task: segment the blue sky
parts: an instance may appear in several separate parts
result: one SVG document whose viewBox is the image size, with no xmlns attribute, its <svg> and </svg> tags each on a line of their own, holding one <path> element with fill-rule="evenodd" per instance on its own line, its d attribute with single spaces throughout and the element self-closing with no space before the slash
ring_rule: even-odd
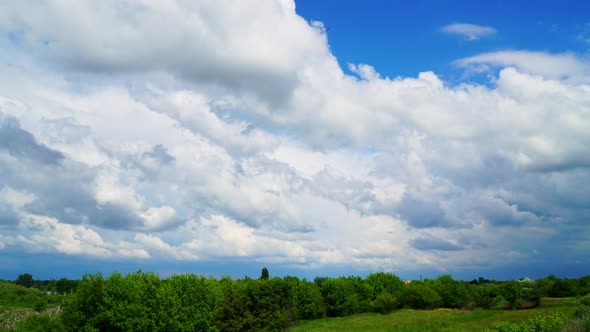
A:
<svg viewBox="0 0 590 332">
<path fill-rule="evenodd" d="M 498 279 L 547 276 L 577 277 L 590 273 L 590 217 L 590 61 L 590 20 L 583 2 L 435 1 L 311 1 L 271 0 L 195 2 L 74 1 L 67 3 L 49 1 L 0 3 L 0 278 L 13 279 L 26 271 L 38 278 L 79 278 L 83 273 L 146 270 L 166 275 L 187 272 L 218 276 L 256 277 L 265 265 L 273 275 L 323 276 L 362 275 L 377 271 L 393 272 L 406 280 L 449 273 L 462 280 L 483 277 Z"/>
<path fill-rule="evenodd" d="M 588 4 L 580 1 L 488 1 L 484 2 L 470 1 L 390 1 L 370 0 L 361 2 L 328 0 L 319 2 L 306 0 L 297 2 L 297 12 L 305 18 L 324 22 L 328 30 L 330 47 L 343 66 L 349 63 L 369 63 L 384 75 L 392 77 L 401 76 L 415 76 L 421 71 L 430 70 L 454 82 L 460 78 L 451 64 L 456 59 L 479 53 L 510 49 L 521 49 L 559 53 L 567 51 L 586 53 L 589 45 L 579 37 L 588 35 Z M 464 22 L 493 27 L 498 31 L 493 35 L 473 43 L 462 38 L 445 37 L 439 29 L 445 25 Z"/>
</svg>

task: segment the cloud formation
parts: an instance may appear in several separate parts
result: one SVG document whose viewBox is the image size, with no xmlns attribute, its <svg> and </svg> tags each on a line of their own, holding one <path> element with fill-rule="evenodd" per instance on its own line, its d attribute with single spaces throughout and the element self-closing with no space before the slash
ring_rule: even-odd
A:
<svg viewBox="0 0 590 332">
<path fill-rule="evenodd" d="M 446 25 L 441 28 L 441 31 L 447 34 L 460 36 L 470 41 L 473 41 L 496 34 L 496 29 L 492 27 L 465 23 L 451 23 L 453 24 Z"/>
<path fill-rule="evenodd" d="M 365 63 L 350 65 L 356 76 L 345 74 L 330 51 L 325 29 L 298 16 L 291 0 L 259 0 L 257 4 L 230 1 L 149 3 L 132 1 L 3 3 L 0 7 L 1 48 L 12 56 L 0 56 L 0 236 L 0 250 L 15 248 L 28 252 L 50 252 L 106 259 L 209 261 L 237 258 L 255 262 L 270 262 L 301 268 L 347 265 L 362 269 L 404 270 L 421 269 L 468 269 L 481 264 L 508 264 L 569 246 L 572 261 L 584 261 L 584 239 L 570 236 L 583 231 L 590 216 L 587 188 L 590 183 L 590 101 L 586 76 L 590 64 L 574 55 L 521 51 L 486 53 L 459 60 L 455 64 L 475 70 L 484 66 L 498 67 L 488 85 L 467 83 L 450 86 L 434 72 L 424 72 L 415 77 L 387 78 Z M 493 28 L 456 24 L 450 31 L 474 39 L 494 33 Z"/>
<path fill-rule="evenodd" d="M 456 65 L 474 70 L 486 70 L 490 67 L 500 68 L 507 67 L 514 67 L 525 72 L 542 76 L 545 78 L 559 80 L 574 80 L 583 81 L 587 83 L 590 79 L 589 64 L 588 60 L 582 59 L 571 53 L 553 54 L 542 52 L 516 51 L 499 51 L 497 52 L 485 53 L 461 59 L 454 61 Z"/>
</svg>

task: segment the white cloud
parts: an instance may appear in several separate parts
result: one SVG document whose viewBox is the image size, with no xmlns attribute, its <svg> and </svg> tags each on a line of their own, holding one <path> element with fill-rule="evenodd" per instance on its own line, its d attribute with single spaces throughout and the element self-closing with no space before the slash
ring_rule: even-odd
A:
<svg viewBox="0 0 590 332">
<path fill-rule="evenodd" d="M 3 186 L 0 190 L 0 201 L 9 205 L 16 209 L 19 209 L 28 204 L 34 201 L 37 198 L 34 194 L 24 191 L 15 190 L 9 186 Z"/>
<path fill-rule="evenodd" d="M 4 3 L 1 8 L 0 26 L 24 32 L 23 42 L 34 52 L 68 67 L 92 71 L 147 71 L 164 69 L 191 80 L 218 83 L 236 89 L 244 89 L 271 99 L 275 96 L 284 97 L 295 82 L 294 69 L 327 55 L 325 38 L 320 29 L 310 27 L 308 23 L 296 14 L 293 1 L 258 0 L 246 3 L 223 0 L 224 1 L 186 3 L 178 1 L 166 3 L 123 1 L 103 1 L 99 3 L 70 1 L 65 2 L 55 1 L 32 3 Z"/>
<path fill-rule="evenodd" d="M 461 36 L 470 41 L 473 41 L 481 38 L 486 37 L 493 35 L 497 32 L 495 28 L 491 27 L 465 23 L 454 23 L 442 27 L 441 29 L 444 33 Z"/>
<path fill-rule="evenodd" d="M 482 65 L 486 65 L 496 67 L 515 67 L 524 72 L 531 74 L 541 75 L 546 78 L 559 80 L 564 79 L 587 82 L 590 76 L 590 63 L 571 53 L 552 54 L 544 52 L 522 51 L 507 50 L 480 54 L 455 61 L 456 65 L 467 68 L 477 67 Z"/>
<path fill-rule="evenodd" d="M 1 31 L 23 31 L 21 46 L 11 46 L 10 52 L 19 56 L 0 65 L 0 142 L 0 230 L 0 247 L 23 246 L 29 250 L 110 258 L 122 257 L 158 260 L 210 260 L 235 257 L 307 268 L 325 265 L 352 264 L 359 268 L 410 269 L 416 262 L 440 270 L 465 266 L 513 252 L 519 257 L 524 242 L 529 247 L 559 239 L 559 230 L 580 230 L 588 199 L 582 185 L 590 183 L 590 136 L 588 63 L 573 55 L 514 51 L 487 53 L 457 61 L 458 66 L 499 66 L 489 86 L 477 84 L 450 86 L 432 71 L 413 77 L 386 78 L 367 64 L 349 65 L 356 76 L 345 75 L 331 53 L 321 23 L 308 23 L 295 14 L 293 1 L 260 1 L 256 4 L 221 1 L 207 3 L 55 2 L 35 3 L 28 12 L 19 1 L 0 4 Z M 479 39 L 487 27 L 463 26 L 462 35 Z M 521 231 L 533 234 L 525 241 L 514 235 Z M 496 247 L 500 240 L 507 250 Z"/>
</svg>

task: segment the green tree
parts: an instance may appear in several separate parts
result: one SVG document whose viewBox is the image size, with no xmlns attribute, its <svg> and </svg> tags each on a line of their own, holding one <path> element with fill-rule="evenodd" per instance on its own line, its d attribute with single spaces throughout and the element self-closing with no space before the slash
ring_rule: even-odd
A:
<svg viewBox="0 0 590 332">
<path fill-rule="evenodd" d="M 503 297 L 508 303 L 508 304 L 512 309 L 516 309 L 518 305 L 518 302 L 522 297 L 521 293 L 522 289 L 521 285 L 514 281 L 509 281 L 501 284 L 500 289 L 500 293 Z"/>
<path fill-rule="evenodd" d="M 73 282 L 72 282 L 66 278 L 61 278 L 61 279 L 55 282 L 55 288 L 57 293 L 60 294 L 66 294 L 72 291 L 73 287 Z"/>
<path fill-rule="evenodd" d="M 326 314 L 326 309 L 324 305 L 320 287 L 315 283 L 310 282 L 304 279 L 304 280 L 298 282 L 293 286 L 291 295 L 296 319 L 312 319 L 324 317 Z"/>
<path fill-rule="evenodd" d="M 442 298 L 436 291 L 422 283 L 415 281 L 403 287 L 400 296 L 400 304 L 406 307 L 417 309 L 430 309 L 439 307 L 442 303 Z"/>
<path fill-rule="evenodd" d="M 373 302 L 373 311 L 381 313 L 386 314 L 398 308 L 398 300 L 394 296 L 387 292 L 384 292 L 379 294 Z"/>
<path fill-rule="evenodd" d="M 33 279 L 32 275 L 28 273 L 24 273 L 19 275 L 16 281 L 16 284 L 22 286 L 29 288 L 33 286 Z"/>
<path fill-rule="evenodd" d="M 263 280 L 268 280 L 269 278 L 269 272 L 267 268 L 265 267 L 264 266 L 261 272 L 261 276 L 260 279 Z"/>
<path fill-rule="evenodd" d="M 488 283 L 476 285 L 470 285 L 469 290 L 469 297 L 471 301 L 471 306 L 479 308 L 488 309 L 492 308 L 494 304 L 494 300 L 499 294 L 498 286 L 496 284 Z"/>
<path fill-rule="evenodd" d="M 326 306 L 328 316 L 333 317 L 337 317 L 350 315 L 362 312 L 361 299 L 359 295 L 355 290 L 355 286 L 356 280 L 352 278 L 339 277 L 341 278 L 328 278 L 321 281 L 321 290 Z"/>
<path fill-rule="evenodd" d="M 368 275 L 366 279 L 367 284 L 372 288 L 372 295 L 371 300 L 375 299 L 381 294 L 385 292 L 393 296 L 393 295 L 398 294 L 401 290 L 403 286 L 403 281 L 399 277 L 394 274 L 388 273 L 381 272 L 377 273 L 373 273 Z"/>
<path fill-rule="evenodd" d="M 552 297 L 571 297 L 579 295 L 579 281 L 575 279 L 560 279 L 555 281 L 549 290 L 548 295 Z"/>
<path fill-rule="evenodd" d="M 106 330 L 106 324 L 104 324 L 105 302 L 104 280 L 101 273 L 95 275 L 89 274 L 84 275 L 75 293 L 71 295 L 63 306 L 62 317 L 65 326 L 72 331 L 78 331 L 91 330 L 94 328 L 101 330 Z"/>
<path fill-rule="evenodd" d="M 437 292 L 441 296 L 442 300 L 442 306 L 446 308 L 460 308 L 464 306 L 467 300 L 468 296 L 467 283 L 459 281 L 455 281 L 449 274 L 440 276 L 436 279 L 429 280 L 425 283 Z"/>
</svg>

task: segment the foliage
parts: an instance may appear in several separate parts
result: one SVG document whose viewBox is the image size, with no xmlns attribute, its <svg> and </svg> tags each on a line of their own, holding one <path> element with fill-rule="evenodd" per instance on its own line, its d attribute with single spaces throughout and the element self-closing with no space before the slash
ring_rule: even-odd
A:
<svg viewBox="0 0 590 332">
<path fill-rule="evenodd" d="M 589 306 L 590 308 L 590 294 L 589 294 L 585 296 L 580 300 L 580 303 L 585 306 Z"/>
<path fill-rule="evenodd" d="M 215 310 L 218 305 L 220 294 L 215 280 L 193 275 L 174 276 L 166 280 L 161 280 L 156 274 L 140 272 L 123 275 L 115 272 L 105 280 L 100 274 L 85 276 L 68 304 L 64 306 L 62 317 L 66 326 L 72 330 L 97 329 L 103 331 L 143 331 L 186 330 L 213 331 Z"/>
<path fill-rule="evenodd" d="M 399 307 L 398 300 L 394 296 L 387 292 L 382 292 L 384 293 L 379 294 L 373 302 L 373 311 L 378 313 L 385 314 L 389 313 L 395 309 Z"/>
<path fill-rule="evenodd" d="M 372 289 L 371 299 L 375 299 L 379 295 L 383 293 L 387 293 L 391 295 L 398 294 L 403 286 L 403 281 L 397 276 L 390 273 L 386 273 L 380 272 L 378 273 L 374 273 L 367 275 L 366 281 Z"/>
<path fill-rule="evenodd" d="M 465 306 L 468 298 L 468 283 L 456 281 L 449 275 L 443 275 L 436 279 L 428 280 L 426 284 L 440 295 L 442 301 L 441 306 L 447 308 L 461 308 Z"/>
<path fill-rule="evenodd" d="M 29 288 L 33 286 L 33 280 L 32 275 L 28 273 L 24 273 L 19 275 L 16 281 L 16 284 L 21 286 Z"/>
<path fill-rule="evenodd" d="M 465 332 L 482 331 L 500 321 L 505 321 L 505 324 L 515 325 L 526 322 L 534 316 L 542 315 L 563 314 L 567 316 L 578 302 L 574 299 L 552 299 L 542 303 L 540 307 L 524 310 L 471 310 L 449 309 L 423 310 L 403 309 L 394 311 L 386 315 L 369 313 L 354 315 L 345 317 L 318 319 L 304 322 L 288 330 L 292 332 L 326 332 L 351 331 L 376 332 L 380 331 L 445 332 Z M 577 332 L 586 330 L 567 330 Z"/>
<path fill-rule="evenodd" d="M 61 279 L 55 282 L 55 291 L 59 294 L 66 294 L 70 293 L 76 288 L 77 282 L 74 280 L 69 280 L 66 278 L 61 278 Z"/>
<path fill-rule="evenodd" d="M 48 302 L 46 298 L 47 297 L 38 297 L 35 301 L 33 308 L 35 311 L 40 312 L 44 310 L 48 307 Z"/>
<path fill-rule="evenodd" d="M 500 289 L 500 293 L 503 297 L 508 303 L 509 307 L 516 310 L 518 302 L 521 298 L 521 294 L 522 288 L 518 283 L 514 281 L 509 281 L 511 282 L 506 282 L 501 285 Z"/>
<path fill-rule="evenodd" d="M 339 316 L 346 316 L 361 312 L 361 303 L 360 294 L 355 292 L 355 280 L 343 277 L 338 278 L 331 278 L 326 280 L 321 283 L 321 291 L 326 307 L 327 315 L 332 317 Z"/>
<path fill-rule="evenodd" d="M 529 306 L 532 307 L 536 307 L 540 305 L 541 301 L 541 293 L 538 287 L 534 285 L 527 287 L 522 287 L 521 293 L 522 299 L 526 302 L 530 304 Z"/>
<path fill-rule="evenodd" d="M 228 278 L 223 278 L 220 283 L 223 295 L 220 304 L 215 324 L 220 331 L 274 331 L 283 329 L 287 324 L 292 314 L 290 310 L 289 295 L 289 290 L 284 281 L 279 278 L 275 278 L 268 280 L 254 280 L 250 279 L 234 281 Z"/>
<path fill-rule="evenodd" d="M 564 314 L 560 313 L 553 314 L 534 316 L 524 323 L 520 324 L 513 324 L 506 322 L 501 322 L 497 323 L 491 328 L 486 330 L 486 332 L 551 332 L 559 330 L 565 325 L 569 318 Z"/>
<path fill-rule="evenodd" d="M 101 329 L 103 326 L 103 318 L 106 312 L 104 309 L 105 303 L 104 280 L 101 274 L 99 273 L 95 275 L 88 274 L 83 276 L 82 282 L 79 285 L 74 295 L 69 298 L 64 305 L 64 309 L 62 315 L 62 319 L 65 325 L 71 330 L 90 330 L 93 328 Z"/>
<path fill-rule="evenodd" d="M 265 267 L 264 266 L 261 272 L 261 276 L 260 279 L 263 280 L 268 280 L 269 278 L 269 272 L 267 268 Z"/>
<path fill-rule="evenodd" d="M 46 307 L 55 307 L 65 299 L 61 320 L 67 331 L 273 331 L 282 330 L 298 321 L 329 317 L 340 317 L 372 312 L 387 315 L 398 308 L 436 309 L 453 317 L 458 309 L 472 309 L 474 316 L 492 314 L 508 308 L 519 309 L 539 306 L 544 291 L 565 294 L 579 293 L 587 285 L 580 279 L 560 279 L 550 275 L 541 282 L 498 282 L 480 278 L 469 283 L 454 279 L 449 275 L 405 284 L 399 277 L 390 273 L 373 273 L 364 278 L 359 277 L 317 278 L 312 282 L 294 277 L 270 277 L 263 268 L 260 279 L 235 280 L 225 277 L 220 280 L 189 274 L 177 275 L 162 279 L 155 274 L 140 271 L 123 275 L 115 272 L 105 279 L 101 274 L 85 275 L 80 282 L 65 279 L 36 282 L 30 289 L 11 282 L 0 282 L 0 303 L 17 303 L 44 313 Z M 590 296 L 579 299 L 580 305 L 568 326 L 588 324 Z M 527 323 L 532 330 L 553 324 L 558 321 L 541 309 L 542 318 L 531 318 Z M 422 330 L 446 330 L 449 325 L 438 322 L 425 322 Z M 497 329 L 522 328 L 510 322 L 497 324 Z M 50 294 L 70 292 L 76 290 L 67 296 Z M 490 309 L 486 311 L 473 310 L 477 308 Z M 402 309 L 395 312 L 406 312 L 410 309 Z M 42 287 L 48 291 L 41 291 L 35 287 Z"/>
<path fill-rule="evenodd" d="M 468 292 L 470 299 L 470 307 L 475 308 L 489 309 L 494 307 L 494 305 L 499 294 L 498 288 L 496 284 L 484 283 L 477 286 L 470 285 Z"/>
<path fill-rule="evenodd" d="M 307 319 L 313 319 L 323 317 L 326 315 L 326 310 L 320 288 L 317 284 L 309 282 L 305 279 L 301 280 L 295 277 L 287 277 L 284 279 L 287 284 L 287 286 L 290 290 L 291 306 L 293 316 L 296 320 Z"/>
<path fill-rule="evenodd" d="M 35 288 L 27 288 L 11 282 L 0 282 L 0 306 L 3 305 L 13 306 L 25 308 L 45 309 L 47 307 L 56 307 L 60 305 L 63 300 L 63 296 L 55 295 L 49 296 Z"/>
<path fill-rule="evenodd" d="M 560 279 L 555 281 L 551 287 L 548 291 L 548 295 L 552 297 L 571 297 L 579 295 L 580 290 L 578 282 L 576 279 Z"/>
<path fill-rule="evenodd" d="M 416 282 L 412 282 L 404 287 L 400 295 L 400 300 L 404 305 L 406 307 L 414 309 L 430 309 L 438 307 L 443 303 L 443 300 L 439 294 L 434 290 L 426 285 L 422 283 Z"/>
<path fill-rule="evenodd" d="M 33 314 L 28 316 L 22 320 L 18 322 L 14 329 L 10 330 L 13 332 L 60 332 L 64 331 L 64 327 L 59 317 L 49 315 L 39 314 Z"/>
</svg>

